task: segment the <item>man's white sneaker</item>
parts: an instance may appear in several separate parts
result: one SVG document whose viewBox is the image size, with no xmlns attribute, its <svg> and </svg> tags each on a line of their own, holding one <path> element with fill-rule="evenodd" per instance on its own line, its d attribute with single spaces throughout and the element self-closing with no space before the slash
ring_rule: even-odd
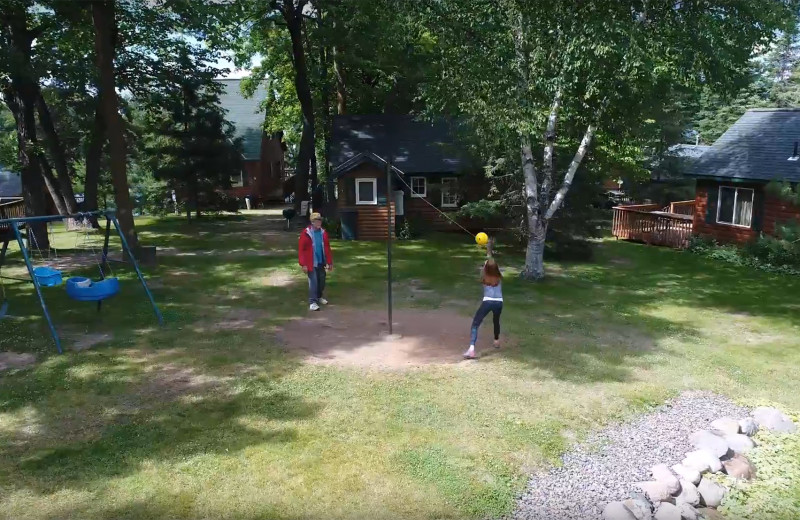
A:
<svg viewBox="0 0 800 520">
<path fill-rule="evenodd" d="M 324 298 L 319 298 L 318 300 L 319 304 L 324 305 L 328 305 L 328 301 Z"/>
<path fill-rule="evenodd" d="M 311 303 L 309 307 L 310 310 L 313 311 L 318 311 L 320 310 L 320 306 L 316 303 Z"/>
</svg>

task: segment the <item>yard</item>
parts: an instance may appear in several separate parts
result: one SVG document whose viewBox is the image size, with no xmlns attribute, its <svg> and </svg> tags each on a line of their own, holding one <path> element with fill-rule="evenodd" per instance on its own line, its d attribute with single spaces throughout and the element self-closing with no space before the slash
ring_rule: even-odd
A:
<svg viewBox="0 0 800 520">
<path fill-rule="evenodd" d="M 549 278 L 535 286 L 513 277 L 523 258 L 505 250 L 497 259 L 506 270 L 503 348 L 475 362 L 460 361 L 461 350 L 413 368 L 371 368 L 358 363 L 308 362 L 278 339 L 280 329 L 307 315 L 305 278 L 296 266 L 296 235 L 282 231 L 275 216 L 252 214 L 187 225 L 179 218 L 140 219 L 137 223 L 143 242 L 162 246 L 158 267 L 147 273 L 167 324 L 159 329 L 130 269 L 114 267 L 123 280 L 123 292 L 97 315 L 93 305 L 70 302 L 60 288 L 45 291 L 68 353 L 57 357 L 29 285 L 7 284 L 14 320 L 0 320 L 0 350 L 36 354 L 36 365 L 0 376 L 0 519 L 178 518 L 295 519 L 306 518 L 496 518 L 511 511 L 529 469 L 553 463 L 568 446 L 599 425 L 643 411 L 686 388 L 708 389 L 749 402 L 772 402 L 793 410 L 800 409 L 796 372 L 800 358 L 800 280 L 720 265 L 686 253 L 608 240 L 601 243 L 595 264 L 548 264 Z M 396 244 L 394 270 L 396 304 L 410 310 L 462 315 L 464 342 L 480 289 L 475 283 L 482 255 L 466 237 L 456 235 Z M 349 308 L 364 312 L 365 319 L 380 315 L 385 301 L 385 247 L 378 243 L 333 243 L 337 267 L 329 279 L 330 314 Z M 315 341 L 324 347 L 327 328 L 321 327 Z M 482 349 L 490 327 L 482 327 Z M 58 236 L 64 246 L 75 236 Z"/>
</svg>

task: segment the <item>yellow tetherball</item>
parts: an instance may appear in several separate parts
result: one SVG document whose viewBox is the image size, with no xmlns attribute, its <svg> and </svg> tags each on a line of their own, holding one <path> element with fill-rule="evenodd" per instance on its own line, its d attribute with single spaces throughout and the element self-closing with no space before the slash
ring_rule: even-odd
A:
<svg viewBox="0 0 800 520">
<path fill-rule="evenodd" d="M 475 240 L 477 244 L 481 246 L 485 246 L 488 242 L 489 239 L 487 234 L 483 232 L 480 232 L 475 236 Z"/>
</svg>

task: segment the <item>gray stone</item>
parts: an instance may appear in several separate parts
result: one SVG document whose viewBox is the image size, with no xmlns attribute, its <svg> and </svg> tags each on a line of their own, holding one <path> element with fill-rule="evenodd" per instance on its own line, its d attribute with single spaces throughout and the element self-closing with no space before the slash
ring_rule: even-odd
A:
<svg viewBox="0 0 800 520">
<path fill-rule="evenodd" d="M 682 462 L 683 465 L 695 469 L 701 473 L 710 472 L 715 473 L 721 471 L 722 467 L 720 459 L 710 452 L 706 450 L 700 449 L 687 453 L 686 457 Z"/>
<path fill-rule="evenodd" d="M 777 409 L 770 407 L 760 407 L 753 411 L 754 420 L 762 427 L 780 433 L 793 433 L 797 430 L 797 426 L 792 422 L 790 418 Z"/>
<path fill-rule="evenodd" d="M 681 515 L 681 520 L 699 520 L 700 516 L 696 508 L 688 503 L 680 503 L 678 505 Z"/>
<path fill-rule="evenodd" d="M 692 483 L 684 479 L 680 481 L 681 487 L 681 491 L 676 500 L 677 504 L 686 503 L 693 506 L 700 505 L 700 496 L 696 486 Z"/>
<path fill-rule="evenodd" d="M 737 454 L 743 454 L 755 447 L 754 441 L 746 435 L 742 434 L 727 434 L 724 438 L 731 450 Z"/>
<path fill-rule="evenodd" d="M 741 433 L 750 436 L 752 436 L 756 434 L 759 428 L 758 424 L 753 418 L 749 417 L 739 421 L 740 429 Z"/>
<path fill-rule="evenodd" d="M 756 468 L 748 458 L 742 455 L 738 454 L 728 460 L 724 461 L 723 464 L 726 472 L 730 477 L 738 479 L 750 480 L 754 478 L 756 473 Z"/>
<path fill-rule="evenodd" d="M 640 482 L 635 484 L 634 486 L 643 492 L 652 503 L 664 502 L 670 498 L 671 494 L 667 485 L 660 481 L 648 481 L 646 482 Z"/>
<path fill-rule="evenodd" d="M 679 508 L 672 504 L 668 503 L 660 503 L 657 508 L 654 517 L 655 520 L 681 520 L 681 513 Z"/>
<path fill-rule="evenodd" d="M 690 441 L 693 446 L 699 450 L 706 450 L 710 452 L 719 459 L 727 454 L 729 447 L 723 438 L 708 430 L 700 430 L 690 435 Z"/>
<path fill-rule="evenodd" d="M 701 473 L 696 469 L 685 466 L 682 464 L 676 464 L 671 467 L 672 471 L 681 479 L 688 481 L 695 485 L 699 483 L 701 479 Z"/>
<path fill-rule="evenodd" d="M 655 481 L 661 482 L 666 485 L 668 493 L 671 495 L 677 494 L 680 490 L 680 484 L 679 480 L 672 472 L 666 464 L 660 464 L 655 466 L 651 469 L 651 473 Z"/>
<path fill-rule="evenodd" d="M 638 520 L 653 520 L 653 506 L 646 497 L 638 493 L 631 493 L 631 498 L 622 502 L 625 506 L 634 516 Z"/>
<path fill-rule="evenodd" d="M 726 418 L 721 418 L 714 421 L 710 424 L 710 428 L 721 432 L 725 434 L 738 434 L 740 431 L 740 426 L 739 422 L 732 418 L 724 417 Z"/>
<path fill-rule="evenodd" d="M 698 491 L 700 495 L 702 505 L 713 508 L 718 507 L 722 501 L 726 493 L 726 489 L 722 486 L 706 478 L 702 480 L 698 486 Z"/>
<path fill-rule="evenodd" d="M 602 516 L 602 520 L 637 520 L 633 513 L 620 501 L 610 503 L 603 509 Z"/>
</svg>

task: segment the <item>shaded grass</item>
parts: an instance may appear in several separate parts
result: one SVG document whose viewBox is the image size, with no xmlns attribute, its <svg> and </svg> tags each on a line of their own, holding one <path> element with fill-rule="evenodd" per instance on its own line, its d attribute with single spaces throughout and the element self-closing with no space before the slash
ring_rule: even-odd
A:
<svg viewBox="0 0 800 520">
<path fill-rule="evenodd" d="M 548 263 L 549 279 L 535 286 L 513 277 L 523 260 L 515 251 L 502 250 L 498 259 L 506 271 L 503 326 L 510 336 L 508 348 L 477 363 L 430 367 L 408 372 L 384 372 L 301 364 L 274 339 L 273 327 L 305 313 L 306 284 L 291 251 L 296 235 L 275 233 L 280 224 L 251 216 L 185 225 L 180 219 L 144 220 L 138 224 L 144 241 L 187 251 L 273 249 L 273 256 L 163 256 L 147 274 L 168 325 L 159 329 L 129 269 L 119 268 L 124 291 L 97 315 L 93 306 L 70 302 L 59 288 L 48 290 L 47 302 L 70 342 L 84 333 L 111 333 L 113 338 L 88 350 L 55 356 L 29 284 L 9 287 L 15 319 L 0 321 L 0 350 L 35 353 L 40 361 L 33 368 L 0 376 L 0 518 L 484 518 L 509 513 L 525 481 L 523 472 L 553 462 L 590 428 L 652 407 L 685 388 L 709 389 L 737 397 L 766 399 L 798 409 L 795 368 L 800 360 L 798 280 L 717 265 L 693 255 L 624 243 L 602 242 L 594 264 Z M 452 308 L 464 313 L 465 333 L 481 291 L 475 280 L 483 258 L 474 246 L 456 235 L 394 245 L 395 304 L 425 309 Z M 336 268 L 329 278 L 329 299 L 352 306 L 383 306 L 386 298 L 385 244 L 334 243 Z M 248 327 L 227 329 L 212 326 L 238 315 L 247 317 Z M 270 286 L 273 273 L 281 273 L 288 282 Z"/>
</svg>

